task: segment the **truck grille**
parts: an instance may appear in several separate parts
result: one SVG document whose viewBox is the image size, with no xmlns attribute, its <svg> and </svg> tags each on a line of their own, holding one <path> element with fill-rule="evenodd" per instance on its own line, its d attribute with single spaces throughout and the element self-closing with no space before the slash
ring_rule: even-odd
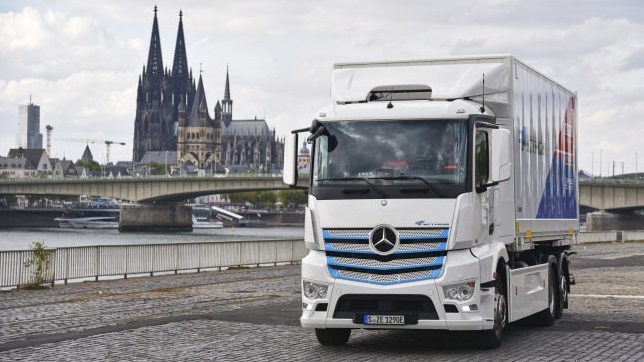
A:
<svg viewBox="0 0 644 362">
<path fill-rule="evenodd" d="M 394 251 L 387 255 L 378 254 L 371 245 L 369 239 L 372 229 L 325 229 L 323 233 L 328 268 L 331 275 L 336 278 L 376 284 L 396 284 L 437 278 L 441 275 L 446 255 L 448 229 L 402 229 L 396 230 L 399 242 Z"/>
</svg>

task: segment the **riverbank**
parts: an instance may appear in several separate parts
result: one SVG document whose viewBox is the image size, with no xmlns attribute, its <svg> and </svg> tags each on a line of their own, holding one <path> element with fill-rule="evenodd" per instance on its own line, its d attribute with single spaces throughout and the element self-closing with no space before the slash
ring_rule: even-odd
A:
<svg viewBox="0 0 644 362">
<path fill-rule="evenodd" d="M 58 226 L 54 220 L 56 218 L 63 214 L 63 209 L 0 209 L 0 228 L 49 228 Z"/>
</svg>

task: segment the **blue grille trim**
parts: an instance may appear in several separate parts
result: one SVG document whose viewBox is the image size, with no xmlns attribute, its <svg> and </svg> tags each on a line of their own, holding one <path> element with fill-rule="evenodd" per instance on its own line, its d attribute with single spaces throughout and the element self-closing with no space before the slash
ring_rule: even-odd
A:
<svg viewBox="0 0 644 362">
<path fill-rule="evenodd" d="M 446 257 L 447 241 L 449 234 L 449 229 L 398 229 L 400 244 L 395 252 L 387 256 L 386 261 L 377 262 L 383 258 L 374 252 L 369 245 L 369 234 L 372 229 L 337 230 L 327 229 L 322 232 L 325 244 L 325 251 L 332 252 L 333 256 L 327 256 L 327 265 L 330 275 L 335 278 L 379 285 L 389 285 L 435 279 L 441 276 Z M 415 254 L 414 259 L 436 258 L 431 262 L 427 263 L 419 259 L 417 264 L 413 263 L 407 264 L 401 261 L 409 258 L 410 254 Z M 343 262 L 335 258 L 347 258 Z M 391 263 L 389 267 L 386 263 Z"/>
</svg>

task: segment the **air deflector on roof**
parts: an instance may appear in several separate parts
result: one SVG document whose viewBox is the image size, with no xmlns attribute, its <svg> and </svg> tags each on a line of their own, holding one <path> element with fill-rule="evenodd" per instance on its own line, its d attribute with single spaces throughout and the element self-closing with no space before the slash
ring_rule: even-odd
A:
<svg viewBox="0 0 644 362">
<path fill-rule="evenodd" d="M 432 95 L 432 89 L 429 85 L 415 84 L 409 85 L 398 85 L 378 86 L 373 88 L 369 93 L 366 100 L 370 102 L 375 101 L 409 100 L 430 100 Z"/>
</svg>

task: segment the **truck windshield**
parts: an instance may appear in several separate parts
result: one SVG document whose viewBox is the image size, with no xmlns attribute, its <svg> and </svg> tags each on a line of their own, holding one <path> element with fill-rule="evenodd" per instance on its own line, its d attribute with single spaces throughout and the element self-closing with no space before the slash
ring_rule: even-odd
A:
<svg viewBox="0 0 644 362">
<path fill-rule="evenodd" d="M 383 120 L 381 121 L 345 121 L 324 123 L 325 131 L 315 142 L 314 146 L 312 191 L 315 196 L 338 197 L 329 194 L 333 188 L 336 193 L 366 198 L 385 197 L 454 197 L 465 190 L 467 171 L 467 154 L 466 150 L 468 125 L 467 120 Z"/>
</svg>

